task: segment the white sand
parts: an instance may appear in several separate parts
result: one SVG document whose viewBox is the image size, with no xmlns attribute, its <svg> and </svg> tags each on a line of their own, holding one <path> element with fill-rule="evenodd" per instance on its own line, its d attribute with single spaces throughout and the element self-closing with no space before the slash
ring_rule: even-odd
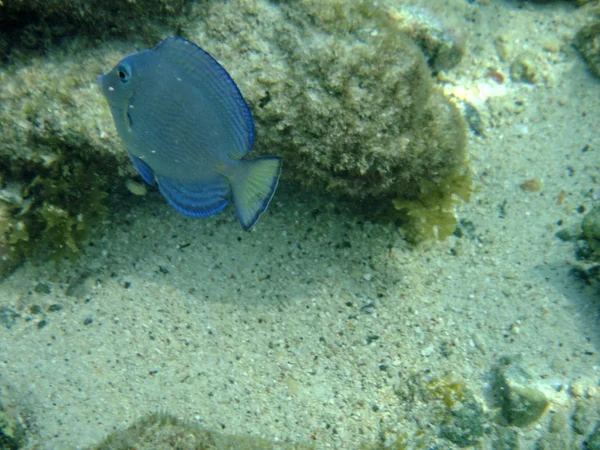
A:
<svg viewBox="0 0 600 450">
<path fill-rule="evenodd" d="M 295 192 L 283 185 L 254 231 L 243 233 L 231 209 L 204 222 L 177 215 L 156 192 L 131 201 L 96 233 L 86 255 L 71 264 L 25 264 L 1 284 L 0 303 L 22 314 L 10 329 L 0 325 L 0 385 L 5 402 L 15 404 L 29 425 L 32 443 L 48 449 L 84 448 L 149 411 L 166 410 L 215 430 L 316 443 L 317 448 L 357 448 L 362 441 L 374 441 L 384 429 L 417 431 L 422 404 L 402 405 L 393 388 L 412 374 L 463 380 L 484 400 L 491 369 L 501 355 L 522 355 L 522 362 L 551 400 L 550 410 L 571 413 L 576 397 L 556 386 L 575 386 L 597 397 L 600 331 L 597 292 L 570 274 L 574 257 L 574 244 L 561 242 L 553 234 L 563 227 L 578 224 L 598 193 L 600 85 L 568 43 L 586 16 L 563 3 L 518 10 L 518 2 L 493 1 L 491 5 L 477 7 L 476 22 L 470 24 L 469 56 L 447 76 L 458 83 L 445 89 L 472 100 L 480 110 L 486 127 L 486 138 L 470 135 L 468 148 L 478 189 L 471 202 L 458 208 L 458 216 L 475 224 L 475 237 L 451 238 L 430 248 L 409 249 L 394 226 L 364 222 L 333 199 Z M 500 31 L 512 37 L 516 54 L 527 49 L 535 53 L 541 77 L 535 86 L 510 82 L 507 63 L 499 62 L 493 40 Z M 522 113 L 490 111 L 481 99 L 490 90 L 506 101 L 523 101 Z M 539 424 L 518 430 L 522 448 L 532 448 L 535 440 L 548 429 L 549 412 Z M 519 184 L 535 177 L 543 186 L 539 192 L 523 192 Z M 499 69 L 507 78 L 500 87 L 484 75 L 488 69 Z M 88 275 L 71 297 L 65 291 L 82 273 Z M 50 295 L 32 291 L 39 282 L 52 286 Z M 564 49 L 553 53 L 542 48 L 548 42 L 558 42 Z M 59 312 L 45 312 L 52 303 L 64 306 Z M 33 304 L 40 305 L 45 314 L 30 314 Z M 560 191 L 567 193 L 561 206 L 557 201 Z M 44 317 L 48 325 L 37 328 Z"/>
</svg>

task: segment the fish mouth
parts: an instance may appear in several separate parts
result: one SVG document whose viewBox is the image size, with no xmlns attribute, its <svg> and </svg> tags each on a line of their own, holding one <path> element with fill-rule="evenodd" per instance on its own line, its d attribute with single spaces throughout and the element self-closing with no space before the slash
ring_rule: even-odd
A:
<svg viewBox="0 0 600 450">
<path fill-rule="evenodd" d="M 106 74 L 97 76 L 97 83 L 99 87 L 101 92 L 111 106 L 112 106 L 115 100 L 113 95 L 111 95 L 114 90 L 114 88 L 110 85 L 110 81 L 108 76 Z"/>
<path fill-rule="evenodd" d="M 102 74 L 97 77 L 97 83 L 100 89 L 104 94 L 106 97 L 109 92 L 115 91 L 114 90 L 114 88 L 109 84 L 110 82 L 108 75 L 109 74 Z"/>
</svg>

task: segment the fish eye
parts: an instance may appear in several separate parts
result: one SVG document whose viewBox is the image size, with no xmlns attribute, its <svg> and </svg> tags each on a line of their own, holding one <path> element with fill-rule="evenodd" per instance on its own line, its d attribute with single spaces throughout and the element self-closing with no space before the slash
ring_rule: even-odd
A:
<svg viewBox="0 0 600 450">
<path fill-rule="evenodd" d="M 129 68 L 123 65 L 122 65 L 117 68 L 117 74 L 122 83 L 125 84 L 129 82 L 130 78 L 130 73 Z"/>
</svg>

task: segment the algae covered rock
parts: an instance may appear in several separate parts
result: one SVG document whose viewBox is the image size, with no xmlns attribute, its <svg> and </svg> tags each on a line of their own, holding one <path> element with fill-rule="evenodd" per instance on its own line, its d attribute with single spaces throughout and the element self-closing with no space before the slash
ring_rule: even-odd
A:
<svg viewBox="0 0 600 450">
<path fill-rule="evenodd" d="M 111 0 L 11 0 L 0 3 L 0 59 L 5 58 L 16 49 L 44 50 L 66 36 L 87 36 L 102 38 L 118 36 L 143 37 L 153 41 L 158 39 L 158 26 L 177 26 L 177 17 L 183 17 L 188 0 L 137 0 L 133 1 Z"/>
<path fill-rule="evenodd" d="M 582 237 L 587 244 L 591 253 L 589 258 L 600 261 L 600 204 L 592 209 L 589 213 L 587 213 L 582 222 Z"/>
<path fill-rule="evenodd" d="M 537 388 L 534 384 L 531 376 L 528 372 L 521 368 L 517 361 L 513 358 L 502 358 L 495 370 L 496 381 L 494 387 L 498 396 L 501 400 L 502 414 L 509 424 L 519 427 L 524 427 L 539 420 L 544 414 L 549 406 L 549 402 L 544 392 Z"/>
<path fill-rule="evenodd" d="M 154 413 L 140 419 L 126 429 L 113 433 L 100 443 L 90 448 L 89 450 L 117 450 L 134 449 L 143 450 L 166 449 L 193 450 L 233 450 L 237 449 L 256 450 L 294 450 L 311 449 L 313 446 L 284 443 L 275 443 L 255 437 L 245 436 L 234 436 L 212 432 L 190 423 L 185 422 L 165 413 Z"/>
<path fill-rule="evenodd" d="M 416 373 L 405 379 L 397 386 L 396 394 L 400 397 L 402 403 L 411 413 L 419 416 L 420 424 L 428 424 L 423 426 L 413 436 L 404 436 L 405 430 L 395 440 L 405 446 L 386 446 L 383 448 L 434 448 L 433 442 L 436 442 L 435 448 L 450 448 L 455 445 L 461 448 L 480 445 L 486 430 L 489 426 L 482 402 L 475 395 L 468 382 L 449 375 L 438 377 L 425 378 L 424 374 Z"/>
<path fill-rule="evenodd" d="M 18 420 L 13 410 L 6 408 L 0 403 L 0 449 L 15 450 L 22 448 L 26 445 L 27 441 L 24 428 Z"/>
<path fill-rule="evenodd" d="M 466 15 L 466 11 L 461 11 L 459 5 L 465 8 L 466 4 L 455 2 L 440 2 L 436 0 L 421 0 L 417 2 L 396 2 L 391 4 L 388 10 L 389 17 L 396 22 L 400 30 L 408 35 L 421 49 L 426 56 L 429 65 L 434 72 L 450 69 L 459 64 L 466 51 L 467 36 L 464 27 L 457 21 Z"/>
<path fill-rule="evenodd" d="M 581 233 L 577 236 L 579 240 L 577 244 L 577 249 L 576 253 L 578 260 L 575 271 L 580 277 L 590 284 L 596 284 L 600 286 L 600 214 L 600 205 L 597 205 L 588 212 L 582 221 L 581 226 Z"/>
<path fill-rule="evenodd" d="M 465 175 L 465 157 L 466 125 L 456 106 L 447 100 L 439 90 L 432 86 L 430 69 L 423 53 L 413 40 L 401 31 L 401 24 L 379 3 L 363 0 L 352 1 L 330 0 L 281 1 L 276 5 L 254 2 L 250 11 L 245 1 L 210 4 L 202 14 L 205 19 L 197 30 L 187 30 L 196 42 L 207 42 L 211 52 L 221 58 L 225 67 L 230 68 L 251 105 L 257 124 L 257 150 L 264 153 L 277 152 L 284 158 L 284 175 L 303 184 L 374 205 L 390 206 L 395 199 L 397 209 L 421 222 L 449 224 L 447 235 L 455 229 L 455 219 L 447 217 L 453 192 L 467 199 L 471 182 Z M 234 33 L 230 23 L 243 23 L 241 30 Z M 431 207 L 436 211 L 431 216 L 423 212 Z"/>
<path fill-rule="evenodd" d="M 104 201 L 114 180 L 126 173 L 126 155 L 111 136 L 109 114 L 103 109 L 101 96 L 94 81 L 103 66 L 103 54 L 96 50 L 76 57 L 57 50 L 47 57 L 32 58 L 25 65 L 13 64 L 0 72 L 0 120 L 4 124 L 0 134 L 0 276 L 25 256 L 38 252 L 58 257 L 77 254 L 92 225 L 103 218 L 108 209 Z"/>
<path fill-rule="evenodd" d="M 595 22 L 585 26 L 577 32 L 573 44 L 579 51 L 587 62 L 590 69 L 596 76 L 600 76 L 600 21 Z"/>
</svg>

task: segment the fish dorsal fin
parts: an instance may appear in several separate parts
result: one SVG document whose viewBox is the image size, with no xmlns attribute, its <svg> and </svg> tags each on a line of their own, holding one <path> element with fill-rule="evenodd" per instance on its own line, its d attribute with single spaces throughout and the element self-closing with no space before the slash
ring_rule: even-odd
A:
<svg viewBox="0 0 600 450">
<path fill-rule="evenodd" d="M 180 37 L 168 37 L 156 46 L 153 50 L 161 57 L 180 68 L 191 78 L 193 82 L 204 89 L 217 103 L 222 110 L 222 115 L 226 117 L 239 145 L 228 154 L 233 158 L 238 159 L 246 155 L 252 148 L 254 141 L 254 124 L 250 110 L 236 84 L 227 72 L 212 56 L 192 42 Z"/>
</svg>

